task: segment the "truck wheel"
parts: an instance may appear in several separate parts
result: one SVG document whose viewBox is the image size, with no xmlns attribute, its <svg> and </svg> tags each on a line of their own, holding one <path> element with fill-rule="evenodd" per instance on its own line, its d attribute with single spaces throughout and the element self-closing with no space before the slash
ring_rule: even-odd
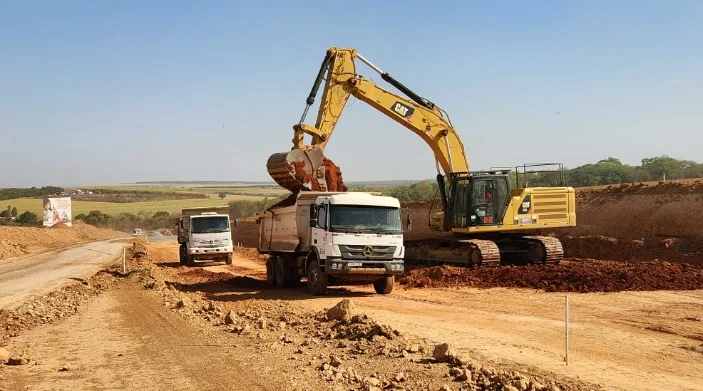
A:
<svg viewBox="0 0 703 391">
<path fill-rule="evenodd" d="M 233 260 L 233 256 L 232 254 L 228 254 L 225 259 L 225 263 L 228 265 L 231 265 Z"/>
<path fill-rule="evenodd" d="M 181 244 L 179 248 L 179 261 L 182 265 L 186 263 L 187 253 L 187 249 L 185 245 L 186 244 Z"/>
<path fill-rule="evenodd" d="M 266 268 L 267 284 L 270 285 L 274 285 L 276 282 L 275 278 L 274 265 L 275 257 L 269 257 L 269 258 L 266 262 Z"/>
<path fill-rule="evenodd" d="M 381 279 L 375 281 L 373 284 L 375 291 L 379 294 L 390 294 L 394 287 L 394 276 L 388 276 Z"/>
<path fill-rule="evenodd" d="M 308 269 L 308 289 L 310 293 L 315 296 L 325 295 L 328 284 L 328 277 L 326 273 L 322 270 L 321 270 L 316 261 L 312 261 Z"/>
<path fill-rule="evenodd" d="M 275 266 L 275 274 L 276 284 L 278 288 L 289 288 L 291 284 L 291 278 L 288 268 L 285 264 L 283 257 L 276 257 Z"/>
<path fill-rule="evenodd" d="M 193 266 L 195 262 L 195 257 L 192 255 L 186 253 L 186 255 L 185 262 L 186 266 Z"/>
</svg>

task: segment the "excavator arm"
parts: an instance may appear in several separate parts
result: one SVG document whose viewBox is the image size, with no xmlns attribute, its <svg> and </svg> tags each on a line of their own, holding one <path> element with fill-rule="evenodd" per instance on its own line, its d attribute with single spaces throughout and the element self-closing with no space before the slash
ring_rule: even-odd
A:
<svg viewBox="0 0 703 391">
<path fill-rule="evenodd" d="M 292 152 L 272 155 L 267 164 L 271 176 L 282 186 L 294 192 L 305 190 L 333 190 L 335 183 L 328 178 L 330 170 L 339 170 L 336 166 L 324 157 L 324 148 L 329 141 L 351 95 L 368 104 L 421 137 L 433 151 L 439 172 L 440 166 L 445 175 L 453 173 L 468 173 L 469 168 L 463 144 L 447 116 L 437 105 L 421 97 L 358 54 L 355 49 L 330 48 L 327 52 L 306 102 L 306 107 L 300 122 L 294 126 L 294 135 Z M 356 61 L 358 59 L 380 74 L 381 78 L 404 93 L 407 97 L 391 92 L 377 85 L 369 78 L 359 75 L 356 71 Z M 315 126 L 303 123 L 313 103 L 323 81 L 325 83 Z M 310 144 L 304 144 L 305 134 L 312 136 Z"/>
</svg>

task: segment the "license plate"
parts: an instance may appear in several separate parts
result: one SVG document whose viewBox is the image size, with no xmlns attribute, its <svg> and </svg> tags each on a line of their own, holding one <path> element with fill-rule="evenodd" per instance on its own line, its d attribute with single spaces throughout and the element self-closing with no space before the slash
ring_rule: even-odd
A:
<svg viewBox="0 0 703 391">
<path fill-rule="evenodd" d="M 362 266 L 362 263 L 360 262 L 349 262 L 348 265 L 350 267 L 358 267 Z"/>
</svg>

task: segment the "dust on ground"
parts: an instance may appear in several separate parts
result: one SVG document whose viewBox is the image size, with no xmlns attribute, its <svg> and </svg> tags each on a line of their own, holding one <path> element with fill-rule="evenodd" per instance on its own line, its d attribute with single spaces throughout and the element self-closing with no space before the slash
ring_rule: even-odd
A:
<svg viewBox="0 0 703 391">
<path fill-rule="evenodd" d="M 103 229 L 92 226 L 76 220 L 72 222 L 73 227 L 61 226 L 61 225 L 49 228 L 0 226 L 0 260 L 7 258 L 19 256 L 46 249 L 50 249 L 62 247 L 84 242 L 119 238 L 128 236 L 124 233 L 108 229 Z"/>
</svg>

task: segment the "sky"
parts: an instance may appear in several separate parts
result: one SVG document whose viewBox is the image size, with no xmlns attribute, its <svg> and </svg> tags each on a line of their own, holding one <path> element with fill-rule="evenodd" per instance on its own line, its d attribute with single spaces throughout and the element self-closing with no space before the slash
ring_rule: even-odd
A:
<svg viewBox="0 0 703 391">
<path fill-rule="evenodd" d="M 645 157 L 664 155 L 703 162 L 703 2 L 697 1 L 418 1 L 240 1 L 0 1 L 0 136 L 2 140 L 0 187 L 69 186 L 163 180 L 269 181 L 265 165 L 270 154 L 291 149 L 292 127 L 300 119 L 308 93 L 327 47 L 352 47 L 382 69 L 447 111 L 464 144 L 471 170 L 533 162 L 556 161 L 572 167 L 613 156 L 633 165 Z M 415 134 L 352 97 L 325 151 L 340 166 L 346 181 L 433 179 L 436 173 L 431 149 Z M 372 70 L 360 64 L 356 70 L 393 92 Z M 316 105 L 306 122 L 314 125 Z"/>
</svg>

